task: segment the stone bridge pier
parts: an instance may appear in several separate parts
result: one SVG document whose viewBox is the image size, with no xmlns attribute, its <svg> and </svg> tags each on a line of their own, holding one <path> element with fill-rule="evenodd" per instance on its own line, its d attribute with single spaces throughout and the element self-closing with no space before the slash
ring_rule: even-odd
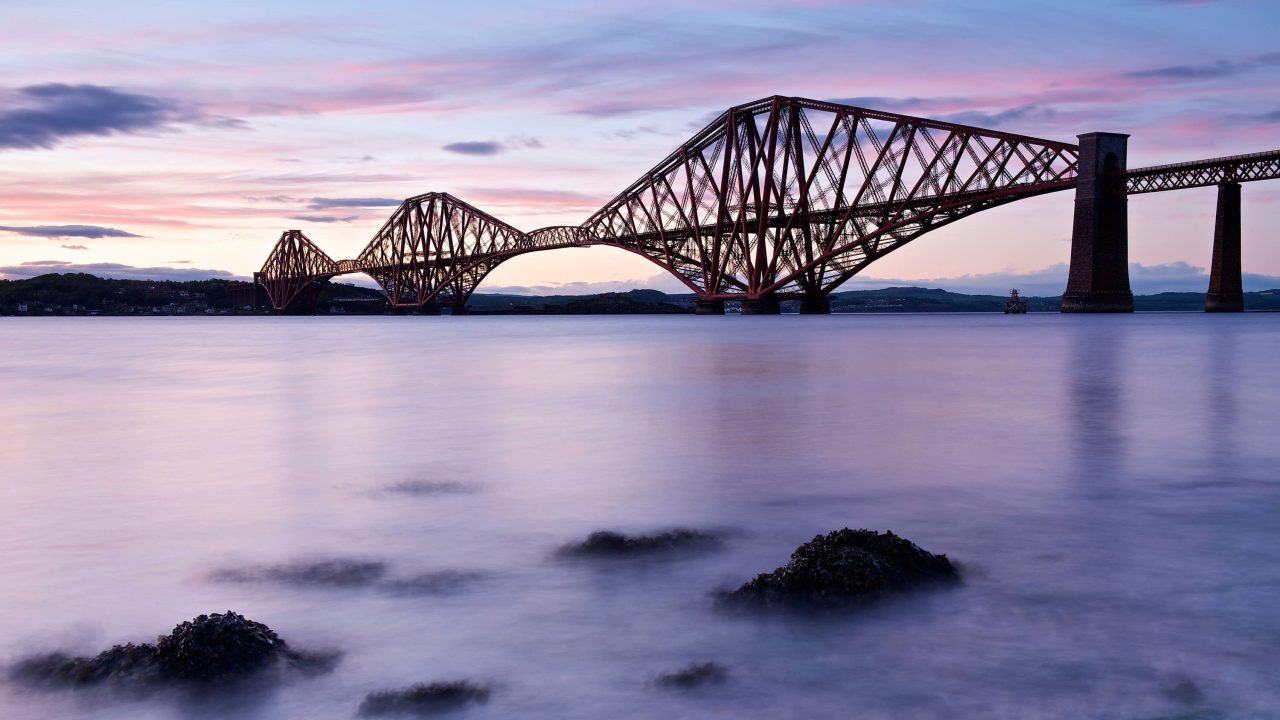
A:
<svg viewBox="0 0 1280 720">
<path fill-rule="evenodd" d="M 1111 192 L 1108 175 L 1123 172 L 1127 167 L 1127 134 L 1094 132 L 1079 136 L 1079 157 L 1069 279 L 1060 310 L 1065 313 L 1133 312 L 1133 298 L 1128 277 L 1128 253 L 1127 194 Z"/>
<path fill-rule="evenodd" d="M 1210 279 L 1205 308 L 1206 312 L 1244 312 L 1243 300 L 1241 253 L 1241 187 L 1239 182 L 1225 182 L 1218 185 L 1217 205 Z"/>
</svg>

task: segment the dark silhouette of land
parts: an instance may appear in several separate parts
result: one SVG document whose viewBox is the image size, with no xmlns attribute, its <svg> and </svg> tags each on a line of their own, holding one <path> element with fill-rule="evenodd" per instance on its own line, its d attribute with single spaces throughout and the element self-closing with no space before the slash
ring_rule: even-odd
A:
<svg viewBox="0 0 1280 720">
<path fill-rule="evenodd" d="M 272 314 L 260 288 L 243 281 L 215 279 L 182 282 L 110 279 L 82 274 L 50 274 L 22 280 L 0 280 L 0 315 L 33 316 L 94 315 L 251 315 Z M 588 314 L 675 314 L 694 312 L 695 294 L 668 294 L 655 290 L 639 289 L 623 292 L 586 295 L 558 295 L 474 294 L 467 305 L 471 314 L 583 315 Z M 840 292 L 829 296 L 832 313 L 955 312 L 1004 312 L 1007 296 L 956 293 L 940 289 L 913 287 L 894 287 L 881 289 Z M 366 287 L 332 282 L 320 286 L 317 315 L 386 314 L 392 310 L 379 290 Z M 1134 304 L 1138 311 L 1203 311 L 1206 293 L 1169 292 L 1135 297 Z M 1280 310 L 1280 289 L 1245 293 L 1245 307 L 1250 310 Z M 1062 297 L 1024 297 L 1029 312 L 1058 312 Z M 782 312 L 797 312 L 799 300 L 783 301 Z"/>
</svg>

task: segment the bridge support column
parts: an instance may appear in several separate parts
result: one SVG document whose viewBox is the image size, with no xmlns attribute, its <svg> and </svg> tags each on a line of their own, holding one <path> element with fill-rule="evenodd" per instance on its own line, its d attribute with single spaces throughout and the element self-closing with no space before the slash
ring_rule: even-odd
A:
<svg viewBox="0 0 1280 720">
<path fill-rule="evenodd" d="M 415 314 L 421 315 L 436 316 L 441 315 L 441 309 L 439 304 L 434 302 L 429 302 L 418 306 Z"/>
<path fill-rule="evenodd" d="M 1241 253 L 1241 188 L 1238 182 L 1225 182 L 1218 185 L 1217 207 L 1211 272 L 1205 308 L 1206 312 L 1240 312 L 1244 310 L 1243 299 Z"/>
<path fill-rule="evenodd" d="M 778 299 L 772 296 L 757 298 L 746 298 L 742 300 L 741 314 L 745 315 L 773 315 L 780 314 L 780 303 Z"/>
<path fill-rule="evenodd" d="M 695 314 L 700 315 L 723 315 L 725 312 L 724 300 L 706 300 L 699 298 L 695 300 Z"/>
<path fill-rule="evenodd" d="M 1128 274 L 1127 247 L 1127 195 L 1110 192 L 1108 174 L 1126 170 L 1128 135 L 1096 132 L 1078 136 L 1080 149 L 1069 277 L 1061 309 L 1065 313 L 1133 312 L 1133 299 Z"/>
<path fill-rule="evenodd" d="M 801 298 L 799 309 L 799 314 L 803 315 L 810 314 L 830 314 L 830 302 L 828 296 L 824 295 L 806 295 Z"/>
<path fill-rule="evenodd" d="M 470 309 L 465 303 L 453 305 L 451 308 L 450 314 L 453 316 L 464 316 L 470 314 Z"/>
</svg>

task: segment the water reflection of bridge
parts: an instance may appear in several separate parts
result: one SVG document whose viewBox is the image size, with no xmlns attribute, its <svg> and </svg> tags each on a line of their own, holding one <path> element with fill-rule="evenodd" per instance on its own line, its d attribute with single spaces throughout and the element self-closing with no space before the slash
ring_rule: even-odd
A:
<svg viewBox="0 0 1280 720">
<path fill-rule="evenodd" d="M 725 300 L 740 300 L 746 313 L 777 313 L 780 300 L 798 297 L 802 313 L 828 312 L 828 294 L 871 263 L 929 231 L 981 211 L 1024 198 L 1075 188 L 1076 203 L 1070 275 L 1062 306 L 1065 312 L 1132 311 L 1127 261 L 1127 195 L 1218 185 L 1217 219 L 1207 310 L 1243 309 L 1240 258 L 1240 182 L 1280 178 L 1280 151 L 1134 169 L 1127 168 L 1127 135 L 1090 132 L 1073 144 L 807 99 L 777 96 L 730 108 L 579 226 L 559 226 L 524 232 L 448 194 L 433 192 L 406 199 L 356 258 L 334 261 L 298 230 L 286 230 L 256 277 L 277 309 L 305 309 L 318 283 L 338 275 L 363 271 L 377 281 L 393 306 L 428 309 L 450 304 L 458 314 L 481 281 L 501 262 L 524 253 L 603 244 L 639 254 L 670 272 L 696 294 L 699 313 L 722 313 Z"/>
</svg>

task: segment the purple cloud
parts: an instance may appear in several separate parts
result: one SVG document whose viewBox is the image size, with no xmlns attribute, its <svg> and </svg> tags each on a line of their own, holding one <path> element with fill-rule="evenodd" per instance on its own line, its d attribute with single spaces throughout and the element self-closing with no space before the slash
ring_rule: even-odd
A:
<svg viewBox="0 0 1280 720">
<path fill-rule="evenodd" d="M 384 207 L 399 206 L 402 201 L 397 199 L 387 198 L 358 197 L 342 198 L 333 198 L 313 197 L 309 202 L 307 208 L 313 210 L 324 210 L 338 208 L 365 207 Z"/>
<path fill-rule="evenodd" d="M 56 238 L 69 238 L 73 237 L 95 239 L 109 237 L 136 238 L 141 236 L 120 229 L 91 225 L 42 225 L 40 226 L 0 226 L 0 231 L 31 237 Z"/>
<path fill-rule="evenodd" d="M 1238 60 L 1218 60 L 1211 63 L 1175 65 L 1123 73 L 1125 77 L 1137 79 L 1187 80 L 1224 78 L 1261 68 L 1280 66 L 1280 52 L 1273 52 Z"/>
<path fill-rule="evenodd" d="M 1041 121 L 1052 120 L 1056 115 L 1055 111 L 1051 108 L 1035 104 L 1029 104 L 992 113 L 977 111 L 964 111 L 947 115 L 943 119 L 953 123 L 990 128 L 995 128 L 1013 121 L 1020 121 L 1037 120 Z"/>
<path fill-rule="evenodd" d="M 638 100 L 636 101 L 611 101 L 591 103 L 573 108 L 569 111 L 573 114 L 602 118 L 618 117 L 649 112 L 654 109 L 651 101 Z"/>
<path fill-rule="evenodd" d="M 116 263 L 75 263 L 53 260 L 43 260 L 22 263 L 14 266 L 0 266 L 0 276 L 9 279 L 24 279 L 49 274 L 76 273 L 86 273 L 110 279 L 163 280 L 200 280 L 214 278 L 247 280 L 248 278 L 235 275 L 229 271 L 214 269 L 151 267 L 138 267 Z"/>
<path fill-rule="evenodd" d="M 567 210 L 593 210 L 603 203 L 607 198 L 573 191 L 537 188 L 514 188 L 483 186 L 464 188 L 466 197 L 476 202 Z"/>
<path fill-rule="evenodd" d="M 227 126 L 244 125 L 241 121 L 229 118 L 207 116 L 192 108 L 171 99 L 120 91 L 113 88 L 88 84 L 74 85 L 51 83 L 22 87 L 13 92 L 14 100 L 10 107 L 0 112 L 0 149 L 51 149 L 68 138 L 80 136 L 102 136 L 120 133 L 134 133 L 162 128 L 178 122 L 203 122 Z"/>
<path fill-rule="evenodd" d="M 899 112 L 926 107 L 936 104 L 942 100 L 936 98 L 908 97 L 870 96 L 857 96 L 855 97 L 833 98 L 828 100 L 828 102 L 890 112 Z"/>
<path fill-rule="evenodd" d="M 463 141 L 448 144 L 442 147 L 446 151 L 459 154 L 475 156 L 490 156 L 495 155 L 503 151 L 504 147 L 501 143 L 490 141 Z"/>
<path fill-rule="evenodd" d="M 60 246 L 64 249 L 80 251 L 85 251 L 90 249 L 88 247 L 80 244 L 63 244 Z"/>
<path fill-rule="evenodd" d="M 350 222 L 355 220 L 359 217 L 354 215 L 348 216 L 316 215 L 290 215 L 287 219 L 305 222 L 320 223 L 325 223 Z"/>
</svg>

